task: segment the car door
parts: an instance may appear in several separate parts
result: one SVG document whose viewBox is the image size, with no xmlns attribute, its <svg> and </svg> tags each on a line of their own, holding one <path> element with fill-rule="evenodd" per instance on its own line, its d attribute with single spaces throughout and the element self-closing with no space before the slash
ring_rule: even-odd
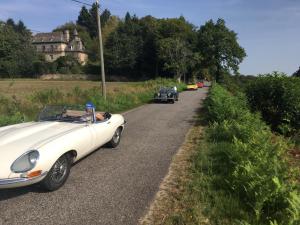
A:
<svg viewBox="0 0 300 225">
<path fill-rule="evenodd" d="M 93 145 L 94 149 L 95 149 L 105 144 L 110 141 L 114 133 L 110 119 L 106 121 L 100 121 L 90 124 L 90 127 L 93 134 Z"/>
</svg>

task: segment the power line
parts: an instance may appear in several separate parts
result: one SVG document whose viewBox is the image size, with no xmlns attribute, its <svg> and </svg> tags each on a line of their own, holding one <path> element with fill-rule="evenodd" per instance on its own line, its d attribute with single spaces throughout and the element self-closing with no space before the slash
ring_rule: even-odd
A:
<svg viewBox="0 0 300 225">
<path fill-rule="evenodd" d="M 73 2 L 85 5 L 92 7 L 95 5 L 91 3 L 90 3 L 77 0 L 71 0 L 69 1 L 73 1 Z M 101 5 L 99 4 L 98 3 L 98 7 L 101 12 L 102 10 L 101 9 Z"/>
<path fill-rule="evenodd" d="M 69 1 L 73 1 L 73 2 L 85 5 L 92 7 L 94 7 L 94 4 L 92 4 L 85 2 L 77 0 L 71 0 Z M 101 16 L 101 12 L 103 12 L 104 11 L 100 4 L 98 3 L 96 3 L 96 7 L 97 7 L 100 13 Z"/>
<path fill-rule="evenodd" d="M 71 0 L 71 1 L 81 4 L 86 5 L 92 7 L 93 5 L 89 3 L 77 0 Z"/>
</svg>

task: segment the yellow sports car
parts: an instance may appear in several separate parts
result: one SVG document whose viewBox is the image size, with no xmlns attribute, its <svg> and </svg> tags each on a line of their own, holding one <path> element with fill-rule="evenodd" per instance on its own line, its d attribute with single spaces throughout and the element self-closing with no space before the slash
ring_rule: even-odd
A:
<svg viewBox="0 0 300 225">
<path fill-rule="evenodd" d="M 197 84 L 188 84 L 187 86 L 187 90 L 198 90 L 198 88 Z"/>
</svg>

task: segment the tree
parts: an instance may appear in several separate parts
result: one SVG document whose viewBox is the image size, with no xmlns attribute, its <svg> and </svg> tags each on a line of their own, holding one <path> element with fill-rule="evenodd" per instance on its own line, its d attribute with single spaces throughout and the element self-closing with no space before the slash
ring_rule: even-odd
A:
<svg viewBox="0 0 300 225">
<path fill-rule="evenodd" d="M 31 34 L 25 26 L 20 20 L 17 26 L 12 19 L 8 19 L 7 23 L 0 25 L 0 72 L 2 76 L 11 77 L 22 76 L 30 76 L 33 72 L 33 63 L 37 58 L 37 54 L 33 47 L 31 43 Z"/>
<path fill-rule="evenodd" d="M 115 31 L 112 33 L 107 41 L 105 48 L 106 49 L 105 54 L 107 67 L 111 73 L 121 73 L 124 75 L 131 74 L 129 75 L 134 75 L 135 71 L 134 69 L 136 65 L 139 55 L 140 47 L 139 42 L 141 41 L 133 36 L 128 35 L 124 33 L 119 33 Z"/>
<path fill-rule="evenodd" d="M 119 23 L 117 29 L 110 34 L 105 44 L 105 49 L 104 53 L 106 57 L 105 61 L 107 65 L 108 71 L 115 74 L 122 73 L 123 75 L 134 76 L 139 74 L 139 62 L 143 49 L 143 40 L 141 34 L 141 26 L 139 21 L 137 17 L 129 17 L 131 18 L 126 20 Z"/>
<path fill-rule="evenodd" d="M 97 12 L 98 8 L 96 3 L 95 2 L 89 10 L 84 6 L 82 7 L 77 20 L 77 24 L 86 28 L 92 38 L 96 38 L 98 34 L 97 27 Z M 101 27 L 103 28 L 111 17 L 111 14 L 109 10 L 105 9 L 101 14 L 100 18 L 102 23 L 101 22 Z"/>
<path fill-rule="evenodd" d="M 24 23 L 22 23 L 24 22 L 20 20 L 16 26 L 15 27 L 16 32 L 21 33 L 25 33 L 25 34 L 29 32 L 30 32 L 26 27 Z"/>
<path fill-rule="evenodd" d="M 7 26 L 11 26 L 14 30 L 15 29 L 15 25 L 16 27 L 14 20 L 12 18 L 8 18 L 10 19 L 7 19 L 6 24 Z"/>
<path fill-rule="evenodd" d="M 240 64 L 246 56 L 245 50 L 238 44 L 237 38 L 237 34 L 233 31 L 226 27 L 225 21 L 222 19 L 217 19 L 219 20 L 215 23 L 211 20 L 199 29 L 198 34 L 198 40 L 197 49 L 200 51 L 204 58 L 202 66 L 204 68 L 209 68 L 211 74 L 215 74 L 214 78 L 218 81 L 220 81 L 224 72 L 232 71 L 235 73 L 237 73 Z"/>
<path fill-rule="evenodd" d="M 74 57 L 70 56 L 62 56 L 64 57 L 60 57 L 54 62 L 56 63 L 58 72 L 64 74 L 74 73 L 74 72 L 78 74 L 79 73 L 81 73 L 80 65 L 76 59 Z"/>
<path fill-rule="evenodd" d="M 82 7 L 77 20 L 77 24 L 83 27 L 86 27 L 88 29 L 90 28 L 91 18 L 91 16 L 88 10 L 84 5 L 83 7 Z"/>
<path fill-rule="evenodd" d="M 296 72 L 292 75 L 295 77 L 299 77 L 300 79 L 300 66 L 297 72 L 296 70 Z"/>
<path fill-rule="evenodd" d="M 124 20 L 119 22 L 116 29 L 108 35 L 107 42 L 105 46 L 106 61 L 108 69 L 108 72 L 121 73 L 129 76 L 136 75 L 143 79 L 153 78 L 158 75 L 171 76 L 175 76 L 175 72 L 169 66 L 168 70 L 166 67 L 169 62 L 166 62 L 163 57 L 159 56 L 159 51 L 161 43 L 161 40 L 170 38 L 180 40 L 190 52 L 195 47 L 197 38 L 195 26 L 187 22 L 183 17 L 171 19 L 157 19 L 151 16 L 139 18 L 135 15 L 130 15 L 130 13 L 126 13 Z M 193 61 L 198 57 L 192 57 L 193 54 L 190 54 L 185 66 L 184 73 L 180 72 L 182 75 L 188 72 L 194 75 L 198 68 L 199 62 Z M 123 63 L 127 61 L 127 65 Z M 197 51 L 194 52 L 200 55 Z"/>
<path fill-rule="evenodd" d="M 112 32 L 113 32 L 118 28 L 119 24 L 120 21 L 118 17 L 114 16 L 111 16 L 108 20 L 103 27 L 102 32 L 103 39 L 104 45 L 106 41 Z"/>
<path fill-rule="evenodd" d="M 182 77 L 187 71 L 188 67 L 187 66 L 187 62 L 188 58 L 191 54 L 191 51 L 187 48 L 187 44 L 185 42 L 178 38 L 165 38 L 167 39 L 163 39 L 160 41 L 159 50 L 159 56 L 162 61 L 164 61 L 164 69 L 168 71 L 170 71 L 174 74 L 174 78 L 178 80 L 180 82 Z"/>
<path fill-rule="evenodd" d="M 125 22 L 127 22 L 131 21 L 131 16 L 129 12 L 127 12 L 125 16 Z"/>
<path fill-rule="evenodd" d="M 101 26 L 104 27 L 105 27 L 111 17 L 111 12 L 107 9 L 105 9 L 101 14 L 100 18 L 101 20 Z"/>
<path fill-rule="evenodd" d="M 184 17 L 179 17 L 181 18 L 175 18 L 163 19 L 159 20 L 159 30 L 160 38 L 167 38 L 171 37 L 176 38 L 180 38 L 184 40 L 190 44 L 197 38 L 195 30 L 195 26 L 187 22 Z"/>
</svg>

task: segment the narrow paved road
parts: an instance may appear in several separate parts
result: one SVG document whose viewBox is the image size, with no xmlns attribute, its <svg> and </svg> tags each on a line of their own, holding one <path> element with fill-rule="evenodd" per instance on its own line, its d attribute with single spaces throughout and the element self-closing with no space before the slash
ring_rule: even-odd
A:
<svg viewBox="0 0 300 225">
<path fill-rule="evenodd" d="M 127 125 L 120 146 L 116 149 L 101 148 L 76 164 L 71 170 L 71 174 L 65 186 L 53 193 L 43 193 L 35 186 L 11 190 L 0 190 L 0 224 L 15 225 L 39 225 L 43 224 L 52 225 L 66 224 L 79 225 L 85 224 L 122 225 L 135 225 L 140 217 L 144 215 L 158 190 L 159 185 L 166 174 L 172 158 L 183 142 L 187 132 L 192 125 L 197 111 L 203 99 L 206 95 L 207 89 L 202 89 L 195 92 L 185 92 L 180 95 L 180 101 L 174 104 L 150 104 L 139 108 L 125 114 Z"/>
</svg>

